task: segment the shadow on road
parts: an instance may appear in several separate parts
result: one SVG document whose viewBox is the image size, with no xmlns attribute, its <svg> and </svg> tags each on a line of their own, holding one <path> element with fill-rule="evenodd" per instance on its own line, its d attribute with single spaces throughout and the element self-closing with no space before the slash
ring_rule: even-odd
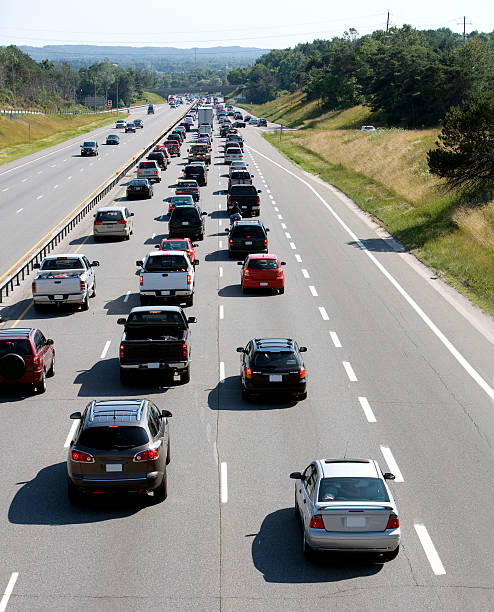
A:
<svg viewBox="0 0 494 612">
<path fill-rule="evenodd" d="M 370 239 L 360 240 L 360 243 L 364 246 L 366 250 L 373 252 L 406 252 L 406 249 L 396 240 L 392 238 L 374 238 Z M 358 248 L 362 248 L 360 244 L 354 241 L 352 241 L 346 244 Z"/>
<path fill-rule="evenodd" d="M 252 398 L 248 400 L 242 399 L 241 395 L 240 376 L 231 376 L 225 378 L 223 383 L 218 383 L 215 388 L 210 390 L 208 396 L 208 405 L 210 410 L 219 411 L 249 411 L 276 410 L 292 408 L 297 405 L 297 401 L 288 396 L 281 394 L 271 396 L 273 397 Z"/>
</svg>

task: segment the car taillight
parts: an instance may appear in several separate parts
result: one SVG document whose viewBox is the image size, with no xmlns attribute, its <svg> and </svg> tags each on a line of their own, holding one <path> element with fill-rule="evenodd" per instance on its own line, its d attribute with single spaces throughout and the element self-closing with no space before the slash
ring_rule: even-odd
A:
<svg viewBox="0 0 494 612">
<path fill-rule="evenodd" d="M 268 246 L 267 245 L 268 242 L 266 238 L 264 241 L 264 246 Z"/>
<path fill-rule="evenodd" d="M 122 344 L 120 344 L 119 351 L 119 355 L 120 359 L 123 359 L 124 355 L 124 345 Z"/>
<path fill-rule="evenodd" d="M 127 224 L 127 220 L 119 220 L 118 219 L 117 224 Z"/>
<path fill-rule="evenodd" d="M 94 457 L 91 455 L 87 453 L 80 451 L 76 450 L 72 450 L 71 453 L 71 457 L 72 461 L 79 462 L 90 463 L 94 463 Z"/>
<path fill-rule="evenodd" d="M 154 170 L 154 174 L 158 174 L 158 171 L 156 170 Z"/>
<path fill-rule="evenodd" d="M 277 272 L 277 274 L 276 278 L 279 279 L 283 278 L 283 271 L 280 267 Z"/>
<path fill-rule="evenodd" d="M 138 175 L 142 175 L 142 171 L 139 171 L 138 169 L 137 174 Z"/>
<path fill-rule="evenodd" d="M 183 343 L 183 357 L 187 358 L 188 356 L 188 347 L 186 343 Z"/>
<path fill-rule="evenodd" d="M 188 274 L 187 277 L 187 284 L 190 285 L 191 283 L 191 275 Z"/>
<path fill-rule="evenodd" d="M 140 275 L 140 286 L 143 286 L 143 275 Z"/>
<path fill-rule="evenodd" d="M 103 222 L 101 221 L 94 221 L 94 225 L 103 225 Z"/>
<path fill-rule="evenodd" d="M 230 196 L 228 196 L 228 204 L 231 204 L 232 200 Z"/>
<path fill-rule="evenodd" d="M 245 269 L 244 272 L 244 276 L 246 277 L 250 276 L 250 273 L 248 269 Z"/>
<path fill-rule="evenodd" d="M 36 282 L 32 282 L 32 292 L 35 293 L 36 293 Z"/>
<path fill-rule="evenodd" d="M 159 455 L 159 448 L 155 449 L 149 449 L 138 453 L 134 456 L 133 461 L 136 462 L 154 460 L 158 459 Z"/>
<path fill-rule="evenodd" d="M 230 245 L 233 245 L 233 239 L 230 239 L 229 242 Z"/>
<path fill-rule="evenodd" d="M 311 519 L 310 524 L 310 528 L 317 529 L 325 529 L 324 524 L 322 516 L 318 514 L 315 514 Z"/>
<path fill-rule="evenodd" d="M 33 365 L 38 365 L 39 363 L 39 357 L 35 356 L 34 355 L 32 359 Z"/>
<path fill-rule="evenodd" d="M 399 523 L 399 519 L 397 515 L 393 513 L 391 513 L 389 517 L 386 529 L 395 529 L 399 528 L 400 524 Z"/>
<path fill-rule="evenodd" d="M 248 367 L 245 372 L 246 378 L 250 380 L 251 378 L 252 380 L 252 371 L 250 367 Z"/>
<path fill-rule="evenodd" d="M 300 379 L 304 379 L 306 375 L 306 373 L 305 366 L 304 368 L 303 366 L 299 368 L 299 377 Z"/>
<path fill-rule="evenodd" d="M 261 197 L 257 196 L 257 201 L 258 205 L 260 202 L 260 198 Z"/>
<path fill-rule="evenodd" d="M 81 280 L 80 281 L 80 291 L 83 292 L 86 290 L 86 282 Z"/>
</svg>

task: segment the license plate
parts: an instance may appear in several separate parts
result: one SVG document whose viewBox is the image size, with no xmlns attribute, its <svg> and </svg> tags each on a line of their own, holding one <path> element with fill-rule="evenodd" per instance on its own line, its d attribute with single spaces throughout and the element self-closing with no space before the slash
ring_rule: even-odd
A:
<svg viewBox="0 0 494 612">
<path fill-rule="evenodd" d="M 106 464 L 106 471 L 109 472 L 122 472 L 122 464 Z"/>
<path fill-rule="evenodd" d="M 282 375 L 274 374 L 270 375 L 269 376 L 269 382 L 282 382 Z"/>
<path fill-rule="evenodd" d="M 346 526 L 351 528 L 358 527 L 365 527 L 366 525 L 366 518 L 364 517 L 347 517 L 346 520 Z"/>
<path fill-rule="evenodd" d="M 260 286 L 263 287 L 267 287 L 268 285 L 268 283 L 266 282 L 260 282 Z"/>
<path fill-rule="evenodd" d="M 54 295 L 54 299 L 57 300 L 61 300 L 63 299 L 63 295 Z"/>
<path fill-rule="evenodd" d="M 189 225 L 189 222 L 188 221 L 184 221 L 183 220 L 182 225 Z"/>
<path fill-rule="evenodd" d="M 136 192 L 137 191 L 140 191 L 141 189 L 141 187 L 135 187 Z"/>
<path fill-rule="evenodd" d="M 147 365 L 148 369 L 158 369 L 160 366 L 160 364 L 158 363 L 148 363 Z"/>
<path fill-rule="evenodd" d="M 170 295 L 170 290 L 164 290 L 160 292 L 160 295 L 165 296 Z"/>
<path fill-rule="evenodd" d="M 253 244 L 252 241 L 246 241 L 245 244 L 247 246 L 249 246 Z"/>
<path fill-rule="evenodd" d="M 108 224 L 106 224 L 103 226 L 107 229 L 111 229 L 112 228 L 114 224 L 110 224 L 112 223 Z"/>
</svg>

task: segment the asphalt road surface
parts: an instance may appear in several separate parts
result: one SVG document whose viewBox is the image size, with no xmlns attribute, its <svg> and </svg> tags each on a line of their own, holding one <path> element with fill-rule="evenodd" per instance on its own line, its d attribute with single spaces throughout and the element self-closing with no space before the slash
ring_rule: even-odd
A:
<svg viewBox="0 0 494 612">
<path fill-rule="evenodd" d="M 0 610 L 189 611 L 411 610 L 485 611 L 494 609 L 493 518 L 493 324 L 436 279 L 376 228 L 340 193 L 294 167 L 261 138 L 259 128 L 245 128 L 246 158 L 262 197 L 262 219 L 269 229 L 269 250 L 287 262 L 285 295 L 242 295 L 238 267 L 227 253 L 226 179 L 217 137 L 214 142 L 214 161 L 199 203 L 208 213 L 205 239 L 196 250 L 199 260 L 194 306 L 186 310 L 199 320 L 192 328 L 192 368 L 190 384 L 149 382 L 124 388 L 119 383 L 118 348 L 122 328 L 115 321 L 139 303 L 135 263 L 167 234 L 167 202 L 184 161 L 174 159 L 152 199 L 128 203 L 136 218 L 130 241 L 94 243 L 89 215 L 59 247 L 59 252 L 78 251 L 102 263 L 97 270 L 97 293 L 88 310 L 35 313 L 30 305 L 30 282 L 15 290 L 2 312 L 5 327 L 37 326 L 56 342 L 57 370 L 44 395 L 32 396 L 19 389 L 3 389 L 0 397 L 2 485 L 0 492 L 0 597 Z M 167 501 L 156 506 L 137 499 L 95 499 L 79 509 L 69 505 L 66 495 L 65 464 L 72 412 L 83 409 L 92 398 L 148 397 L 174 414 L 170 424 L 172 450 Z M 373 457 L 399 477 L 391 485 L 400 512 L 402 543 L 399 557 L 385 565 L 365 556 L 328 555 L 312 563 L 303 559 L 301 531 L 294 515 L 292 471 L 304 469 L 315 457 Z M 308 399 L 297 403 L 283 400 L 244 402 L 240 395 L 238 346 L 262 335 L 288 336 L 307 346 Z M 100 162 L 75 156 L 78 147 L 65 150 L 71 174 L 93 190 L 112 164 L 117 167 L 151 139 L 149 119 L 142 134 L 121 136 L 127 144 Z M 84 194 L 56 177 L 44 177 L 48 157 L 28 166 L 30 184 L 25 203 L 58 180 L 57 204 L 70 210 Z M 32 232 L 16 242 L 26 251 L 46 229 L 31 221 Z M 0 206 L 2 227 L 16 226 L 20 219 L 12 206 Z M 124 201 L 126 179 L 101 205 Z M 171 120 L 173 111 L 159 111 L 153 121 Z"/>
</svg>

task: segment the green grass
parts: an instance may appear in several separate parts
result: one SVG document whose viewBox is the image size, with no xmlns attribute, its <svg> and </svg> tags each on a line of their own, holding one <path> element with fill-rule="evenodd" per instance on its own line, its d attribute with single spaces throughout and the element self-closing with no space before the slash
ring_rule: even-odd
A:
<svg viewBox="0 0 494 612">
<path fill-rule="evenodd" d="M 148 103 L 157 104 L 166 104 L 167 100 L 158 94 L 152 92 L 144 91 L 142 98 L 138 99 L 133 105 L 150 104 Z"/>
</svg>

